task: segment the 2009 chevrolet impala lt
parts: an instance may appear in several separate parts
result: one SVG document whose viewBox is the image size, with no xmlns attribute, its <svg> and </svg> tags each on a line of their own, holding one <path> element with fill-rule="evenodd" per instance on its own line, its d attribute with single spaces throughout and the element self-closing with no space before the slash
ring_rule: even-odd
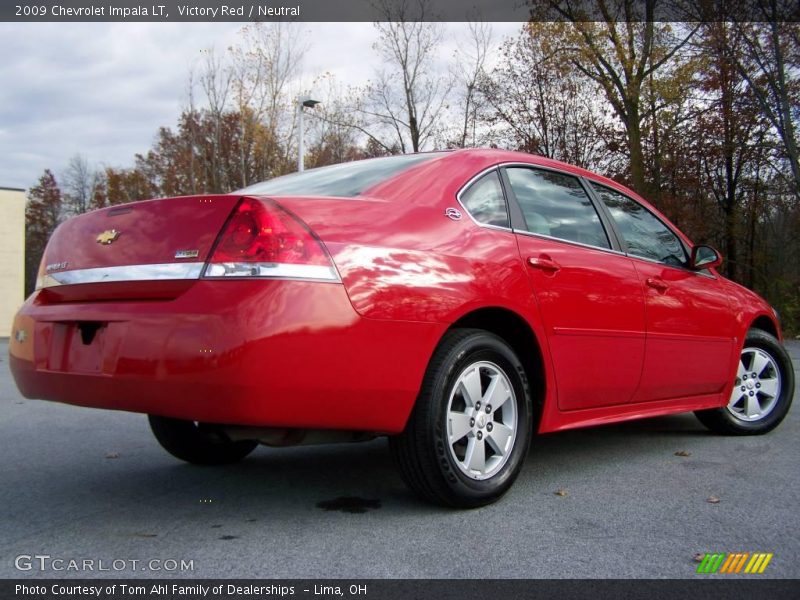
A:
<svg viewBox="0 0 800 600">
<path fill-rule="evenodd" d="M 793 368 L 782 344 L 777 314 L 763 299 L 716 273 L 721 258 L 713 248 L 693 244 L 641 197 L 607 178 L 543 157 L 497 150 L 465 150 L 379 158 L 321 168 L 274 179 L 227 195 L 205 195 L 145 201 L 102 209 L 67 220 L 53 233 L 42 262 L 37 287 L 16 316 L 9 348 L 13 374 L 23 396 L 87 406 L 147 413 L 156 439 L 172 455 L 197 465 L 240 461 L 260 443 L 276 446 L 387 435 L 403 479 L 423 498 L 450 506 L 473 507 L 497 500 L 520 473 L 533 434 L 689 411 L 714 432 L 743 435 L 769 432 L 785 418 L 794 392 Z"/>
</svg>

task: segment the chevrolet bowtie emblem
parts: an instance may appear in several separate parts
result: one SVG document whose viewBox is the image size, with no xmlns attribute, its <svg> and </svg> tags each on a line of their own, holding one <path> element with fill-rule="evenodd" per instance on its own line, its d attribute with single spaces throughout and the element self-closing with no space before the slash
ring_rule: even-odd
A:
<svg viewBox="0 0 800 600">
<path fill-rule="evenodd" d="M 108 245 L 112 243 L 120 236 L 121 232 L 113 229 L 111 230 L 107 230 L 98 235 L 96 238 L 97 243 Z"/>
</svg>

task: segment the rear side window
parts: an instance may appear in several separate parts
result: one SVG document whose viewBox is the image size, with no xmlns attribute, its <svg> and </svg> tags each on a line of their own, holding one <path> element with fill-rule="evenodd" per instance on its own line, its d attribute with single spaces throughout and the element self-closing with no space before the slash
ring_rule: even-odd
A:
<svg viewBox="0 0 800 600">
<path fill-rule="evenodd" d="M 528 230 L 533 233 L 602 248 L 611 248 L 609 240 L 595 208 L 590 199 L 576 177 L 552 171 L 520 167 L 508 167 L 506 171 L 513 191 L 522 211 Z"/>
<path fill-rule="evenodd" d="M 234 193 L 253 195 L 300 195 L 346 197 L 356 196 L 368 189 L 420 163 L 442 156 L 435 153 L 401 155 L 356 161 L 312 169 L 279 177 L 241 189 Z"/>
<path fill-rule="evenodd" d="M 460 196 L 460 200 L 465 209 L 471 214 L 476 221 L 485 224 L 503 227 L 509 227 L 509 221 L 506 204 L 498 173 L 496 170 L 485 175 L 475 182 Z"/>
<path fill-rule="evenodd" d="M 593 183 L 593 188 L 608 209 L 617 226 L 629 254 L 635 256 L 652 260 L 673 266 L 684 266 L 687 261 L 686 252 L 678 237 L 658 218 L 638 202 L 612 189 Z"/>
</svg>

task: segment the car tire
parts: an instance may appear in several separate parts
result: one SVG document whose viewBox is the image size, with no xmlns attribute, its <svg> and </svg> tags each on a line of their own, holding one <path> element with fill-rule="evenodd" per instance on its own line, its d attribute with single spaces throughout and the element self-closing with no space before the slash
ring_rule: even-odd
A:
<svg viewBox="0 0 800 600">
<path fill-rule="evenodd" d="M 390 438 L 390 448 L 403 479 L 417 495 L 433 503 L 450 507 L 471 508 L 487 505 L 499 499 L 510 487 L 520 472 L 530 444 L 533 423 L 531 394 L 523 366 L 511 347 L 501 338 L 484 330 L 472 329 L 454 329 L 444 336 L 429 363 L 415 407 L 403 432 Z M 490 406 L 493 398 L 497 405 Z"/>
<path fill-rule="evenodd" d="M 253 440 L 231 441 L 222 434 L 202 424 L 191 421 L 148 415 L 149 424 L 156 439 L 163 448 L 173 456 L 186 462 L 198 465 L 221 465 L 234 463 L 240 461 L 248 455 L 258 446 L 258 442 Z"/>
<path fill-rule="evenodd" d="M 758 329 L 751 329 L 748 333 L 742 348 L 738 369 L 728 405 L 721 408 L 694 412 L 702 424 L 712 431 L 727 435 L 757 435 L 766 433 L 778 426 L 785 417 L 791 405 L 794 393 L 794 371 L 791 359 L 784 347 L 773 335 Z"/>
</svg>

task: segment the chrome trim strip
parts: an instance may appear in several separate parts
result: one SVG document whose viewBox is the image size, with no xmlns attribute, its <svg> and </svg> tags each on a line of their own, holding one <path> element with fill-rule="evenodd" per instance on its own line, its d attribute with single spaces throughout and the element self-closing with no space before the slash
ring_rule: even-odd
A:
<svg viewBox="0 0 800 600">
<path fill-rule="evenodd" d="M 539 165 L 533 163 L 517 162 L 500 162 L 481 171 L 470 179 L 460 188 L 456 195 L 456 200 L 473 222 L 480 227 L 505 231 L 532 237 L 538 237 L 549 240 L 614 254 L 688 272 L 700 276 L 712 279 L 718 278 L 707 270 L 698 271 L 684 267 L 680 267 L 610 248 L 605 248 L 532 232 L 515 228 L 508 228 L 482 223 L 476 220 L 461 201 L 461 195 L 476 181 L 491 171 L 509 167 L 524 167 L 551 171 L 579 178 L 583 177 L 591 184 L 599 185 L 615 191 L 637 203 L 659 220 L 664 226 L 678 238 L 682 246 L 687 250 L 685 242 L 681 236 L 637 200 L 612 187 L 584 175 L 578 175 L 549 166 Z"/>
<path fill-rule="evenodd" d="M 580 178 L 580 176 L 552 167 L 520 162 L 501 162 L 485 169 L 474 176 L 463 185 L 456 194 L 456 200 L 470 218 L 477 226 L 491 229 L 500 230 L 533 237 L 539 237 L 550 240 L 611 253 L 613 254 L 625 256 L 626 254 L 613 248 L 606 248 L 582 243 L 536 233 L 511 227 L 503 227 L 479 222 L 474 218 L 470 212 L 461 201 L 461 197 L 464 192 L 468 190 L 473 183 L 491 171 L 509 167 L 519 167 L 534 168 L 558 173 L 578 178 Z M 506 197 L 507 209 L 508 211 L 508 200 Z M 509 223 L 512 217 L 509 213 Z M 604 226 L 604 232 L 608 235 Z"/>
<path fill-rule="evenodd" d="M 472 186 L 472 184 L 490 172 L 499 170 L 500 165 L 494 165 L 483 170 L 471 178 L 460 188 L 456 194 L 456 200 L 461 207 L 473 223 L 480 227 L 510 232 L 512 231 L 511 227 L 506 227 L 479 222 L 466 207 L 461 200 L 462 195 Z M 508 209 L 508 201 L 504 193 L 504 200 L 506 206 L 509 224 L 511 221 L 510 211 Z"/>
<path fill-rule="evenodd" d="M 340 278 L 334 266 L 278 263 L 243 263 L 228 262 L 226 263 L 213 263 L 208 265 L 203 274 L 203 278 L 223 279 L 236 277 L 253 278 L 296 279 L 339 282 Z"/>
<path fill-rule="evenodd" d="M 40 289 L 65 285 L 130 281 L 198 279 L 205 263 L 199 262 L 192 263 L 177 263 L 134 265 L 80 269 L 51 273 L 45 275 L 37 279 L 36 289 Z"/>
<path fill-rule="evenodd" d="M 673 265 L 660 261 L 646 257 L 639 256 L 631 253 L 627 253 L 628 258 L 641 261 L 647 263 L 653 264 L 668 268 L 679 270 L 679 271 L 693 274 L 697 276 L 705 277 L 714 280 L 719 279 L 707 269 L 696 270 L 692 269 L 687 266 L 679 266 Z"/>
<path fill-rule="evenodd" d="M 556 237 L 546 235 L 519 229 L 513 229 L 514 233 L 521 235 L 540 238 L 575 246 L 591 249 L 623 256 L 627 256 L 626 253 L 610 248 L 606 248 L 583 243 Z"/>
</svg>

